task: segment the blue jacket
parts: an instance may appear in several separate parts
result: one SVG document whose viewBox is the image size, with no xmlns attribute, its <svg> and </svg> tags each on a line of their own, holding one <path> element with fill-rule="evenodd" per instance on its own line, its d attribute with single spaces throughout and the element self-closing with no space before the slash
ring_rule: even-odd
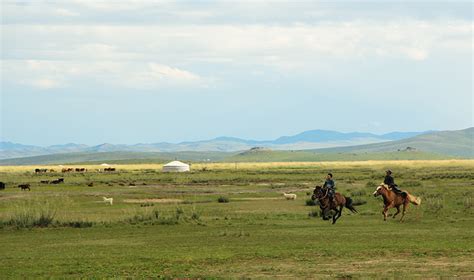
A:
<svg viewBox="0 0 474 280">
<path fill-rule="evenodd" d="M 327 179 L 324 184 L 323 187 L 325 187 L 329 189 L 334 190 L 335 188 L 335 182 L 331 179 Z"/>
</svg>

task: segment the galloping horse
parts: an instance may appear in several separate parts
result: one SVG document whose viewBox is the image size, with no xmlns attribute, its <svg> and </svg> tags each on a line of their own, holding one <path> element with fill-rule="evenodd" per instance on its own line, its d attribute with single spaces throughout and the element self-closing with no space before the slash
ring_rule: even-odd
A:
<svg viewBox="0 0 474 280">
<path fill-rule="evenodd" d="M 393 191 L 386 185 L 382 183 L 377 188 L 373 194 L 375 198 L 380 195 L 383 197 L 384 204 L 384 208 L 382 212 L 384 216 L 384 221 L 386 221 L 387 213 L 390 208 L 396 208 L 397 212 L 393 216 L 394 219 L 400 212 L 400 206 L 403 206 L 402 213 L 400 220 L 402 222 L 405 214 L 406 208 L 410 203 L 417 205 L 421 205 L 421 199 L 418 197 L 412 195 L 405 191 L 399 194 L 398 194 Z"/>
<path fill-rule="evenodd" d="M 328 221 L 327 213 L 331 210 L 335 210 L 336 214 L 332 217 L 333 219 L 332 224 L 335 224 L 337 220 L 342 214 L 342 209 L 345 207 L 354 213 L 357 213 L 356 209 L 352 205 L 352 199 L 344 196 L 339 193 L 335 193 L 334 202 L 331 202 L 328 195 L 329 189 L 320 186 L 316 186 L 313 192 L 311 199 L 313 200 L 318 199 L 321 209 L 323 213 L 323 219 Z"/>
</svg>

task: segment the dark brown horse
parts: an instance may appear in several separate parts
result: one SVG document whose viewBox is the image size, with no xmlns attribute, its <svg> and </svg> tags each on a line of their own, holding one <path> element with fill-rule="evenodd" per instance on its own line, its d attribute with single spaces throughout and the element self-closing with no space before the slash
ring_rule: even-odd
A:
<svg viewBox="0 0 474 280">
<path fill-rule="evenodd" d="M 314 200 L 318 199 L 323 215 L 323 220 L 328 220 L 327 214 L 331 210 L 335 210 L 336 214 L 332 217 L 333 221 L 332 224 L 336 223 L 337 219 L 341 217 L 343 208 L 345 207 L 355 214 L 357 211 L 352 205 L 352 199 L 344 196 L 339 193 L 335 193 L 334 200 L 335 201 L 331 202 L 328 195 L 330 190 L 317 185 L 313 192 L 311 199 Z"/>
<path fill-rule="evenodd" d="M 391 190 L 388 186 L 384 184 L 380 184 L 376 190 L 373 194 L 376 198 L 379 195 L 383 197 L 384 204 L 384 208 L 382 212 L 385 222 L 387 217 L 387 213 L 390 208 L 396 208 L 397 212 L 391 217 L 395 218 L 400 212 L 400 206 L 403 206 L 402 213 L 400 220 L 402 223 L 405 213 L 406 209 L 410 203 L 417 205 L 421 205 L 421 199 L 418 197 L 412 195 L 405 191 L 399 194 Z"/>
</svg>

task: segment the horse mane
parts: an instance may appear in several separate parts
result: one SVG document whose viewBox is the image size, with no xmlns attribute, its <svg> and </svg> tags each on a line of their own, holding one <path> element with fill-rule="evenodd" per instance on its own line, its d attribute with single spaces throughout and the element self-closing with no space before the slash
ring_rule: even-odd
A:
<svg viewBox="0 0 474 280">
<path fill-rule="evenodd" d="M 386 189 L 387 191 L 390 190 L 389 186 L 383 183 L 382 183 L 378 186 L 381 187 L 382 187 Z"/>
</svg>

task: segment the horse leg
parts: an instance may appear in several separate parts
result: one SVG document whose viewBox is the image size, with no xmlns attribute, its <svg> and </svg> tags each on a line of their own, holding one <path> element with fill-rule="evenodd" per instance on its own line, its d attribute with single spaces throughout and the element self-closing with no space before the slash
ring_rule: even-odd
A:
<svg viewBox="0 0 474 280">
<path fill-rule="evenodd" d="M 333 224 L 341 217 L 342 213 L 342 212 L 344 205 L 341 205 L 338 211 L 338 213 L 336 213 L 335 217 L 337 218 L 333 219 Z"/>
<path fill-rule="evenodd" d="M 321 210 L 323 210 L 323 220 L 328 220 L 329 218 L 327 216 L 328 211 L 329 212 L 327 207 Z"/>
<path fill-rule="evenodd" d="M 340 212 L 340 209 L 339 212 L 337 208 L 334 208 L 334 209 L 336 212 L 333 217 L 333 221 L 332 224 L 335 224 L 340 215 L 339 216 Z"/>
<path fill-rule="evenodd" d="M 402 210 L 402 215 L 400 219 L 400 222 L 402 222 L 405 215 L 406 208 L 408 203 L 406 201 L 403 205 Z"/>
<path fill-rule="evenodd" d="M 387 217 L 387 213 L 389 208 L 386 206 L 386 208 L 385 206 L 382 212 L 382 213 L 384 217 L 384 221 L 386 221 Z"/>
<path fill-rule="evenodd" d="M 400 213 L 400 206 L 396 206 L 397 212 L 391 217 L 394 218 Z"/>
</svg>

